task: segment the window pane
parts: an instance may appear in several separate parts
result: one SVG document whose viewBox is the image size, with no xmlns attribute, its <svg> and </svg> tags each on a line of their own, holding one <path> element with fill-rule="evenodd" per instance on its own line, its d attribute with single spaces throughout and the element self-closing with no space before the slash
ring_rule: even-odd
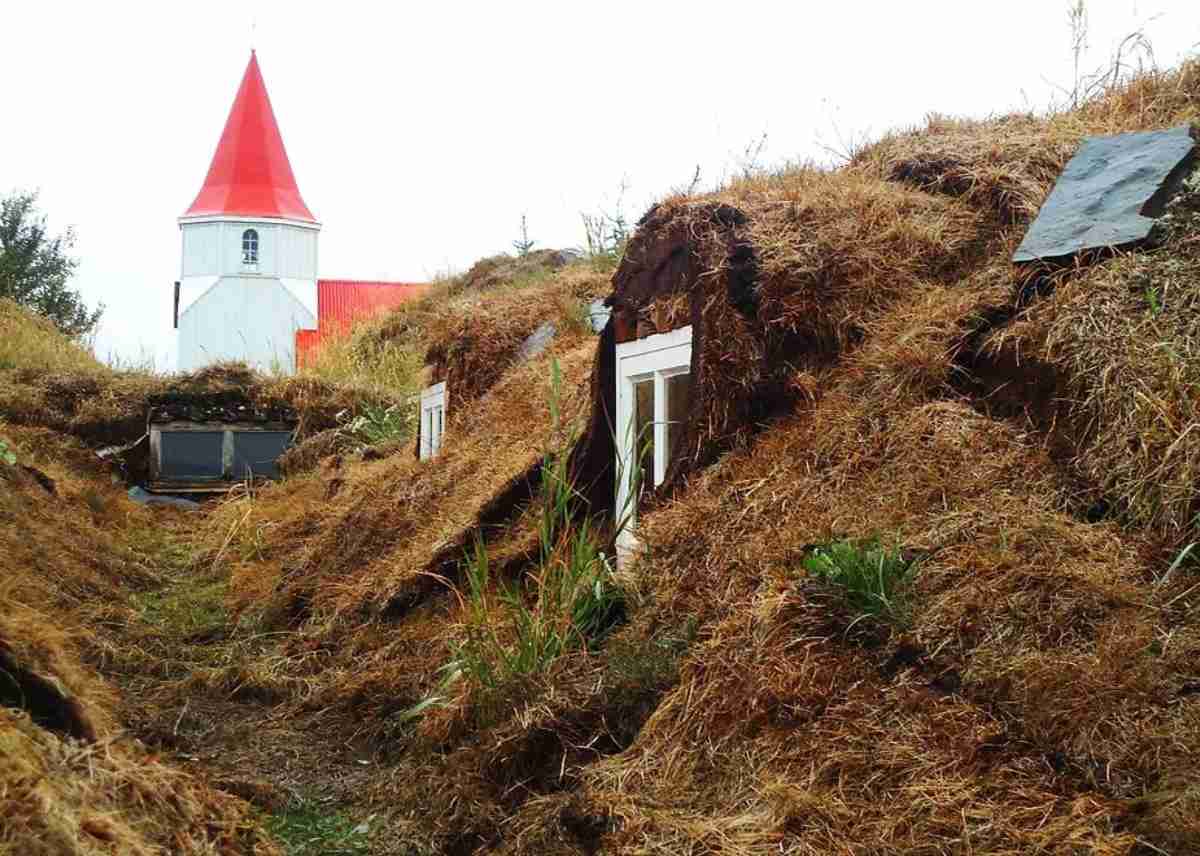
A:
<svg viewBox="0 0 1200 856">
<path fill-rule="evenodd" d="M 167 480 L 218 479 L 223 476 L 223 431 L 163 431 L 160 436 L 160 477 Z"/>
<path fill-rule="evenodd" d="M 654 460 L 654 380 L 650 379 L 634 382 L 635 402 L 633 433 L 633 441 L 640 456 L 641 468 L 641 483 L 643 491 L 651 489 L 655 484 Z"/>
<path fill-rule="evenodd" d="M 258 260 L 258 235 L 256 230 L 248 229 L 243 232 L 242 240 L 243 248 L 243 264 L 256 264 Z"/>
<path fill-rule="evenodd" d="M 662 451 L 667 458 L 664 464 L 664 472 L 677 438 L 683 434 L 689 408 L 691 383 L 689 372 L 670 376 L 665 379 L 667 420 L 666 431 L 666 448 Z"/>
<path fill-rule="evenodd" d="M 233 436 L 234 446 L 233 478 L 241 480 L 251 474 L 257 477 L 272 478 L 278 477 L 277 459 L 291 444 L 291 432 L 279 431 L 235 431 Z"/>
</svg>

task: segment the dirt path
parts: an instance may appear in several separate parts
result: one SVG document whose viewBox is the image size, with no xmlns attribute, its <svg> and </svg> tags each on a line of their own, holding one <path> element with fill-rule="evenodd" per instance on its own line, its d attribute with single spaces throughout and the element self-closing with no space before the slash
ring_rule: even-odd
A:
<svg viewBox="0 0 1200 856">
<path fill-rule="evenodd" d="M 224 605 L 228 585 L 219 573 L 196 568 L 191 555 L 187 525 L 165 531 L 157 543 L 139 546 L 155 563 L 161 584 L 131 597 L 126 622 L 112 622 L 113 648 L 97 665 L 121 690 L 123 719 L 134 736 L 219 788 L 242 797 L 264 812 L 264 821 L 291 856 L 319 854 L 388 854 L 406 851 L 392 848 L 364 797 L 372 780 L 393 774 L 366 743 L 349 741 L 323 727 L 319 712 L 297 712 L 294 692 L 261 679 L 280 639 L 234 627 Z"/>
</svg>

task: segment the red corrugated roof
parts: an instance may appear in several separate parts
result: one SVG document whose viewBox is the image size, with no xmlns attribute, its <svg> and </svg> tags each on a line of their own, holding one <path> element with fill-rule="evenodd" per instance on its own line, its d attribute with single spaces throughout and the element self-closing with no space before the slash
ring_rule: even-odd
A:
<svg viewBox="0 0 1200 856">
<path fill-rule="evenodd" d="M 253 52 L 238 90 L 203 186 L 184 217 L 220 215 L 281 218 L 312 222 L 317 222 L 300 195 L 256 58 Z"/>
<path fill-rule="evenodd" d="M 425 284 L 378 281 L 346 280 L 323 280 L 318 280 L 318 325 L 323 335 L 344 330 L 355 322 L 387 310 L 423 295 L 430 287 Z"/>
<path fill-rule="evenodd" d="M 296 368 L 301 369 L 307 367 L 314 357 L 320 341 L 319 331 L 314 329 L 298 329 L 295 336 Z"/>
<path fill-rule="evenodd" d="M 318 329 L 298 329 L 295 338 L 297 368 L 303 368 L 313 359 L 320 344 L 327 337 L 346 333 L 353 324 L 423 295 L 429 288 L 428 284 L 353 280 L 318 280 Z"/>
</svg>

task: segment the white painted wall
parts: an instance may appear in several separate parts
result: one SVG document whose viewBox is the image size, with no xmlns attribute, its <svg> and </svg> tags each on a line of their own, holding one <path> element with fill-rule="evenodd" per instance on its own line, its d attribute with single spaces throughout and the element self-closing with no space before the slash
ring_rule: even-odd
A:
<svg viewBox="0 0 1200 856">
<path fill-rule="evenodd" d="M 308 309 L 315 319 L 318 314 L 317 284 L 315 279 L 280 278 L 279 280 L 295 299 Z"/>
<path fill-rule="evenodd" d="M 206 292 L 218 282 L 218 276 L 198 276 L 186 278 L 180 281 L 180 300 L 178 310 L 180 316 Z"/>
<path fill-rule="evenodd" d="M 315 328 L 317 324 L 317 251 L 319 226 L 286 221 L 217 217 L 180 221 L 182 244 L 177 364 L 180 371 L 190 371 L 220 360 L 242 360 L 259 369 L 292 372 L 295 366 L 295 331 Z M 258 264 L 243 264 L 242 235 L 248 227 L 258 231 Z"/>
<path fill-rule="evenodd" d="M 260 277 L 223 277 L 191 304 L 180 316 L 178 369 L 188 372 L 221 360 L 241 360 L 260 370 L 292 372 L 295 367 L 295 331 L 301 328 L 316 328 L 316 317 L 278 279 Z"/>
<path fill-rule="evenodd" d="M 181 278 L 211 275 L 254 275 L 298 279 L 316 279 L 318 227 L 277 220 L 251 220 L 231 218 L 205 219 L 181 221 L 182 249 Z M 245 230 L 254 228 L 259 234 L 259 260 L 256 268 L 244 265 L 242 259 L 242 236 Z"/>
<path fill-rule="evenodd" d="M 279 225 L 271 243 L 278 247 L 276 275 L 282 278 L 303 279 L 315 279 L 317 275 L 317 231 L 286 225 Z"/>
<path fill-rule="evenodd" d="M 202 223 L 187 226 L 181 229 L 183 244 L 183 258 L 181 274 L 183 277 L 216 276 L 220 272 L 219 253 L 220 223 Z"/>
</svg>

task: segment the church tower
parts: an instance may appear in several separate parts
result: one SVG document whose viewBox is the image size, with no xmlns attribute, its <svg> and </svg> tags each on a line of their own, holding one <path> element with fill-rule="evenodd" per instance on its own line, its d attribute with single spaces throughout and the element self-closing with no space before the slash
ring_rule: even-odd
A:
<svg viewBox="0 0 1200 856">
<path fill-rule="evenodd" d="M 178 221 L 182 235 L 181 279 L 176 288 L 175 324 L 178 330 L 178 369 L 188 371 L 224 360 L 240 360 L 263 371 L 295 372 L 297 331 L 317 327 L 317 248 L 320 226 L 300 195 L 255 55 L 253 51 L 199 195 Z"/>
</svg>

